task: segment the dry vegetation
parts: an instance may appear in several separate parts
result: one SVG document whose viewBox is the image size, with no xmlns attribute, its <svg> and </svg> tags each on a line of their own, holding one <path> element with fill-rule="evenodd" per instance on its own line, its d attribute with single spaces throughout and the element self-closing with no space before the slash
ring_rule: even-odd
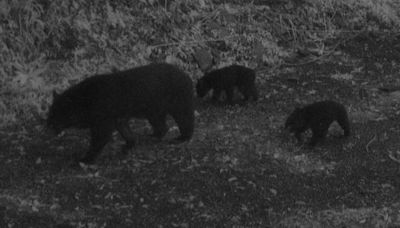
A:
<svg viewBox="0 0 400 228">
<path fill-rule="evenodd" d="M 255 3 L 225 4 L 212 0 L 194 1 L 181 0 L 171 1 L 141 1 L 137 2 L 123 1 L 117 4 L 108 0 L 96 1 L 75 0 L 71 1 L 23 0 L 2 0 L 0 14 L 1 24 L 0 51 L 1 97 L 0 106 L 1 126 L 29 120 L 33 117 L 44 116 L 49 103 L 49 95 L 52 90 L 65 88 L 85 76 L 110 71 L 112 67 L 124 69 L 156 61 L 166 61 L 179 65 L 191 74 L 194 79 L 199 77 L 201 73 L 194 58 L 194 53 L 199 49 L 209 51 L 215 60 L 216 67 L 233 63 L 240 63 L 256 68 L 273 68 L 279 66 L 299 51 L 308 51 L 320 55 L 329 54 L 334 46 L 330 45 L 333 40 L 348 37 L 362 31 L 394 30 L 400 26 L 399 5 L 396 1 L 383 0 L 379 1 L 366 0 L 338 1 L 333 0 L 277 1 L 272 6 L 257 0 Z"/>
</svg>

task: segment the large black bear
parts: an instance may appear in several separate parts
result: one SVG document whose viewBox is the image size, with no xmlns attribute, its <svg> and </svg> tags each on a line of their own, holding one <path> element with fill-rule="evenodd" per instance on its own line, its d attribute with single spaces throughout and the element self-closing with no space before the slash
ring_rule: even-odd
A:
<svg viewBox="0 0 400 228">
<path fill-rule="evenodd" d="M 225 91 L 227 98 L 228 102 L 231 103 L 233 102 L 233 97 L 234 89 L 236 86 L 243 96 L 243 100 L 247 101 L 250 97 L 257 101 L 258 95 L 257 90 L 255 86 L 255 72 L 251 69 L 243 66 L 235 65 L 230 66 L 215 70 L 205 74 L 202 78 L 198 80 L 196 87 L 197 94 L 200 98 L 204 97 L 207 92 L 212 89 L 213 91 L 213 95 L 212 97 L 215 102 L 220 98 L 221 91 Z"/>
<path fill-rule="evenodd" d="M 322 101 L 311 104 L 306 106 L 302 108 L 297 108 L 290 114 L 285 123 L 285 128 L 289 128 L 289 132 L 294 132 L 297 139 L 300 143 L 302 141 L 301 134 L 308 129 L 312 129 L 312 137 L 309 143 L 310 146 L 315 146 L 317 143 L 319 141 L 325 137 L 328 131 L 330 125 L 333 121 L 337 121 L 344 131 L 344 136 L 350 136 L 350 125 L 347 113 L 345 108 L 343 105 L 333 101 Z"/>
<path fill-rule="evenodd" d="M 129 70 L 108 74 L 92 76 L 73 86 L 60 95 L 54 93 L 54 99 L 48 114 L 47 125 L 58 133 L 69 127 L 82 128 L 89 128 L 91 136 L 90 149 L 80 162 L 91 163 L 110 139 L 113 130 L 117 129 L 126 142 L 127 149 L 133 147 L 135 143 L 133 133 L 129 127 L 128 122 L 130 118 L 146 118 L 153 128 L 153 136 L 161 138 L 168 132 L 166 121 L 167 114 L 171 115 L 177 124 L 181 134 L 173 141 L 180 142 L 190 140 L 193 134 L 194 126 L 193 87 L 191 78 L 176 67 L 169 64 L 159 63 L 139 67 Z"/>
</svg>

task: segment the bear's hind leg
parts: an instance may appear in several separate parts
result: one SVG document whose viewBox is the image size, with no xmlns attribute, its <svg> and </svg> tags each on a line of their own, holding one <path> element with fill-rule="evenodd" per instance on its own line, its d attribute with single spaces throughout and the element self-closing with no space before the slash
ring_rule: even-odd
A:
<svg viewBox="0 0 400 228">
<path fill-rule="evenodd" d="M 90 128 L 91 138 L 90 148 L 89 150 L 86 154 L 80 161 L 80 162 L 88 164 L 88 163 L 92 163 L 100 153 L 101 151 L 108 142 L 111 137 L 113 129 L 113 124 L 110 120 L 106 122 L 94 124 L 94 126 Z"/>
<path fill-rule="evenodd" d="M 313 147 L 320 141 L 323 140 L 328 132 L 329 126 L 332 123 L 329 121 L 322 121 L 320 122 L 315 122 L 311 124 L 312 137 L 309 143 L 310 146 Z"/>
<path fill-rule="evenodd" d="M 187 141 L 191 139 L 194 131 L 194 112 L 192 107 L 190 106 L 191 107 L 182 108 L 182 107 L 178 110 L 174 110 L 171 114 L 171 115 L 175 121 L 178 126 L 180 132 L 180 136 L 177 137 L 173 140 L 176 142 L 180 142 Z"/>
<path fill-rule="evenodd" d="M 313 147 L 320 141 L 324 139 L 328 131 L 330 123 L 326 122 L 323 122 L 319 123 L 313 123 L 317 126 L 313 126 L 311 127 L 312 133 L 312 137 L 310 140 L 309 144 L 312 148 Z"/>
<path fill-rule="evenodd" d="M 159 139 L 163 138 L 168 131 L 168 128 L 166 122 L 166 114 L 162 113 L 154 113 L 154 114 L 148 117 L 148 120 L 151 125 L 153 129 L 153 133 L 152 136 L 157 138 Z"/>
<path fill-rule="evenodd" d="M 124 119 L 126 118 L 122 119 L 116 120 L 116 127 L 118 131 L 126 142 L 126 144 L 123 149 L 123 152 L 125 152 L 135 146 L 135 137 L 129 126 L 129 119 Z"/>
<path fill-rule="evenodd" d="M 245 85 L 238 87 L 239 90 L 243 96 L 243 101 L 245 102 L 249 100 L 250 98 L 254 101 L 257 101 L 258 99 L 258 93 L 256 88 L 254 84 L 255 83 L 249 85 Z"/>
</svg>

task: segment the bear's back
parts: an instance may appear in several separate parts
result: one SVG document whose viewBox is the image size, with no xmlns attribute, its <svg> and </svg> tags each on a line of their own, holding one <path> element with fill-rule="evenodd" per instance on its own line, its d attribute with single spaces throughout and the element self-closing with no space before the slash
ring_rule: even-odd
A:
<svg viewBox="0 0 400 228">
<path fill-rule="evenodd" d="M 112 73 L 92 76 L 73 86 L 66 90 L 62 95 L 73 102 L 74 106 L 83 108 L 97 118 L 112 118 L 116 116 L 130 116 L 143 117 L 149 112 L 160 111 L 164 111 L 171 105 L 171 101 L 176 101 L 175 103 L 183 105 L 192 105 L 193 93 L 193 86 L 190 77 L 173 65 L 160 63 L 161 64 L 152 64 L 131 69 Z"/>
</svg>

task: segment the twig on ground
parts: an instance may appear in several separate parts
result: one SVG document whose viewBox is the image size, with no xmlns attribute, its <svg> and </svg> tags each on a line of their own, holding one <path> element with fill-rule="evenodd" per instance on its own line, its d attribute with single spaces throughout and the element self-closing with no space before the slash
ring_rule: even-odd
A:
<svg viewBox="0 0 400 228">
<path fill-rule="evenodd" d="M 372 144 L 372 142 L 376 141 L 376 133 L 373 138 L 370 140 L 366 146 L 366 150 L 368 154 L 370 152 L 369 149 L 370 144 Z"/>
<path fill-rule="evenodd" d="M 394 157 L 396 156 L 393 156 L 393 152 L 391 151 L 389 151 L 388 155 L 390 159 L 394 161 L 395 162 L 399 163 L 400 165 L 400 159 Z"/>
</svg>

